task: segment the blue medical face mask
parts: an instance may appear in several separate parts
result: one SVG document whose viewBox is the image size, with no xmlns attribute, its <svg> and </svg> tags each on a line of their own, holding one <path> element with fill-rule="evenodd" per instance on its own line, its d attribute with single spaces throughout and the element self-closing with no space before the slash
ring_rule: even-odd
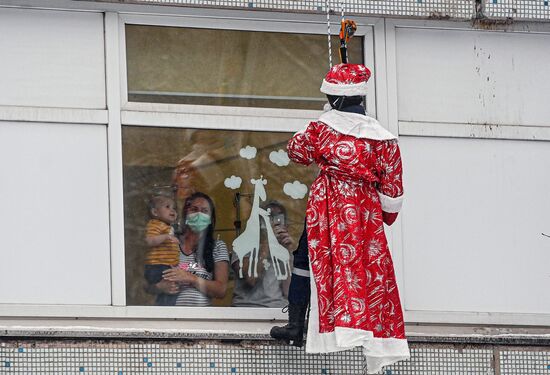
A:
<svg viewBox="0 0 550 375">
<path fill-rule="evenodd" d="M 192 213 L 187 215 L 185 223 L 193 232 L 197 233 L 201 232 L 207 228 L 211 223 L 211 217 L 207 214 L 201 212 Z"/>
</svg>

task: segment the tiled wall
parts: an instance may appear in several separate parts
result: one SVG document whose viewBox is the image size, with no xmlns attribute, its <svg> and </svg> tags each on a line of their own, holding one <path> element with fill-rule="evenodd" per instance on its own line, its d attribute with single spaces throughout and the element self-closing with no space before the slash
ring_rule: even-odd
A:
<svg viewBox="0 0 550 375">
<path fill-rule="evenodd" d="M 134 3 L 151 3 L 171 5 L 182 4 L 196 6 L 227 7 L 233 7 L 255 9 L 273 9 L 285 11 L 301 11 L 326 12 L 327 6 L 335 14 L 339 14 L 342 10 L 347 14 L 362 14 L 408 16 L 426 17 L 443 15 L 455 18 L 471 18 L 475 12 L 474 0 L 349 0 L 345 1 L 333 0 L 217 0 L 125 0 Z"/>
<path fill-rule="evenodd" d="M 209 340 L 201 341 L 184 340 L 180 341 L 76 340 L 0 340 L 0 374 L 112 374 L 116 375 L 137 374 L 291 374 L 307 375 L 312 374 L 363 374 L 365 369 L 360 349 L 324 355 L 306 355 L 304 350 L 270 341 L 240 341 L 222 342 Z M 496 347 L 485 345 L 418 344 L 411 344 L 411 359 L 386 368 L 382 373 L 388 375 L 415 375 L 476 374 L 537 375 L 550 374 L 550 347 L 528 348 L 516 347 Z"/>
<path fill-rule="evenodd" d="M 393 16 L 404 16 L 438 18 L 471 19 L 476 15 L 476 11 L 481 11 L 485 17 L 498 19 L 537 20 L 550 20 L 550 0 L 482 0 L 480 9 L 474 0 L 349 0 L 345 1 L 331 0 L 200 0 L 99 0 L 111 2 L 146 3 L 150 4 L 203 6 L 214 7 L 230 7 L 256 9 L 269 9 L 290 11 L 326 12 L 327 5 L 336 14 L 341 13 L 342 3 L 345 14 L 359 14 Z"/>
</svg>

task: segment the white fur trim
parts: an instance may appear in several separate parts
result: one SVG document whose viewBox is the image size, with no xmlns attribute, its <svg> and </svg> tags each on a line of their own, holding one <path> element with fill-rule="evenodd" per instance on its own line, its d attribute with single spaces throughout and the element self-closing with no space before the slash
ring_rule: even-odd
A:
<svg viewBox="0 0 550 375">
<path fill-rule="evenodd" d="M 358 346 L 362 346 L 367 365 L 368 373 L 373 374 L 378 373 L 383 367 L 394 363 L 401 360 L 405 360 L 410 358 L 410 354 L 408 344 L 406 339 L 387 338 L 375 338 L 372 332 L 357 329 L 341 327 L 336 327 L 334 332 L 324 333 L 319 333 L 319 317 L 317 291 L 315 281 L 311 276 L 310 281 L 311 290 L 310 309 L 306 345 L 306 353 L 325 353 L 341 351 L 351 349 Z"/>
<path fill-rule="evenodd" d="M 402 360 L 406 360 L 410 358 L 410 353 L 407 341 L 406 339 L 386 338 L 373 338 L 368 341 L 366 346 L 363 347 L 363 353 L 366 359 L 368 374 L 378 374 L 382 368 Z"/>
<path fill-rule="evenodd" d="M 318 301 L 316 285 L 314 277 L 310 277 L 310 309 L 308 321 L 308 326 L 306 344 L 306 353 L 325 353 L 344 350 L 349 348 L 339 348 L 336 342 L 336 337 L 334 332 L 326 333 L 319 333 L 319 318 Z M 309 263 L 311 268 L 311 259 Z"/>
<path fill-rule="evenodd" d="M 392 133 L 387 130 L 375 119 L 369 116 L 355 113 L 345 112 L 336 110 L 332 110 L 322 114 L 319 118 L 319 120 L 340 133 L 358 138 L 363 138 L 377 140 L 391 140 L 396 138 Z"/>
<path fill-rule="evenodd" d="M 403 201 L 403 195 L 396 197 L 390 197 L 386 195 L 385 195 L 378 191 L 378 193 L 381 205 L 383 211 L 389 213 L 396 213 L 400 211 L 402 207 Z"/>
<path fill-rule="evenodd" d="M 338 96 L 361 96 L 366 95 L 367 91 L 367 82 L 365 81 L 355 84 L 337 84 L 329 82 L 324 79 L 323 80 L 320 91 L 326 94 Z"/>
</svg>

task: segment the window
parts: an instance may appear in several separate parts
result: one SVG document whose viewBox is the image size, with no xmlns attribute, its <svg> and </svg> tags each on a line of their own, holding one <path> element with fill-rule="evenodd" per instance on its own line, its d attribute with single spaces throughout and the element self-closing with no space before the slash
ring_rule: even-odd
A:
<svg viewBox="0 0 550 375">
<path fill-rule="evenodd" d="M 292 133 L 265 130 L 279 129 L 269 118 L 255 117 L 251 125 L 246 130 L 201 129 L 201 122 L 189 117 L 171 127 L 123 126 L 124 204 L 125 203 L 126 305 L 158 305 L 206 306 L 282 307 L 288 303 L 286 298 L 292 265 L 292 252 L 296 248 L 303 227 L 308 190 L 315 176 L 315 170 L 291 163 L 286 153 L 286 145 Z M 266 108 L 321 110 L 327 98 L 318 89 L 328 67 L 326 35 L 188 28 L 126 24 L 127 81 L 129 102 L 170 103 L 202 106 L 265 107 Z M 179 260 L 172 257 L 171 263 L 204 278 L 216 278 L 215 266 L 225 262 L 229 272 L 227 290 L 223 295 L 202 291 L 203 296 L 185 293 L 189 287 L 181 283 L 175 297 L 164 298 L 167 291 L 156 287 L 161 279 L 153 262 L 161 264 L 154 254 L 158 247 L 145 237 L 153 237 L 148 230 L 152 220 L 159 220 L 155 206 L 161 198 L 174 198 L 178 220 L 166 220 L 164 235 L 172 231 L 182 246 L 169 246 L 164 249 L 171 254 L 178 250 Z M 200 242 L 191 249 L 184 233 L 191 233 L 191 225 L 186 218 L 191 211 L 185 208 L 186 199 L 199 191 L 212 199 L 217 219 L 211 248 Z M 362 36 L 353 39 L 349 47 L 350 62 L 362 63 Z M 220 129 L 231 129 L 240 118 L 233 116 L 230 125 L 223 123 L 223 115 L 218 117 Z M 214 269 L 208 267 L 205 252 L 212 248 Z M 338 37 L 333 37 L 333 60 L 337 59 Z M 251 124 L 251 116 L 243 117 L 243 124 Z M 205 231 L 201 232 L 201 238 L 206 238 Z M 308 120 L 298 121 L 305 126 Z M 225 243 L 227 250 L 218 241 Z"/>
<path fill-rule="evenodd" d="M 215 239 L 223 240 L 231 252 L 241 251 L 241 258 L 236 254 L 232 256 L 232 265 L 227 292 L 224 298 L 212 300 L 213 305 L 223 306 L 238 305 L 274 307 L 283 307 L 286 303 L 286 290 L 290 275 L 285 264 L 291 265 L 291 259 L 276 253 L 282 248 L 271 241 L 274 234 L 266 224 L 275 229 L 286 228 L 292 243 L 284 243 L 287 257 L 294 248 L 302 232 L 308 189 L 314 177 L 314 170 L 290 163 L 286 151 L 286 143 L 292 134 L 288 133 L 143 127 L 125 126 L 123 130 L 123 152 L 125 215 L 127 305 L 155 305 L 155 294 L 146 292 L 147 283 L 144 278 L 144 265 L 149 249 L 145 242 L 145 228 L 148 221 L 152 218 L 148 201 L 153 195 L 174 196 L 180 219 L 175 224 L 176 231 L 182 226 L 181 211 L 185 198 L 195 191 L 200 191 L 211 197 L 215 205 L 216 217 Z M 265 284 L 259 288 L 244 284 L 238 274 L 238 266 L 245 258 L 244 249 L 237 249 L 233 244 L 238 235 L 252 246 L 254 242 L 254 234 L 242 234 L 250 227 L 255 227 L 260 242 L 259 275 L 255 281 Z M 269 217 L 259 215 L 251 216 L 252 208 L 271 208 Z M 178 184 L 179 190 L 173 190 L 172 184 Z"/>
<path fill-rule="evenodd" d="M 128 24 L 126 30 L 128 101 L 165 103 L 307 109 L 319 110 L 327 100 L 319 90 L 320 80 L 328 69 L 327 46 L 327 37 L 323 35 L 188 28 L 135 25 Z M 349 50 L 350 62 L 362 63 L 362 37 L 355 37 L 350 41 Z M 338 41 L 336 36 L 332 39 L 333 61 L 337 60 Z"/>
</svg>

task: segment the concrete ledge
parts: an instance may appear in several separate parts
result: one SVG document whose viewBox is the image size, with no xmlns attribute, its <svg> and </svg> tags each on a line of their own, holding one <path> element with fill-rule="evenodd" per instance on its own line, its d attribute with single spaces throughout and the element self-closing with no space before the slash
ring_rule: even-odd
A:
<svg viewBox="0 0 550 375">
<path fill-rule="evenodd" d="M 25 327 L 21 326 L 0 327 L 0 339 L 62 339 L 67 338 L 71 339 L 148 340 L 192 340 L 235 341 L 274 341 L 267 332 L 243 332 L 194 330 L 166 329 L 114 328 L 83 326 L 62 327 L 46 326 Z M 518 333 L 468 334 L 444 333 L 444 328 L 440 334 L 430 333 L 412 332 L 407 336 L 410 343 L 468 344 L 491 345 L 538 346 L 550 346 L 550 334 L 542 333 Z"/>
</svg>

